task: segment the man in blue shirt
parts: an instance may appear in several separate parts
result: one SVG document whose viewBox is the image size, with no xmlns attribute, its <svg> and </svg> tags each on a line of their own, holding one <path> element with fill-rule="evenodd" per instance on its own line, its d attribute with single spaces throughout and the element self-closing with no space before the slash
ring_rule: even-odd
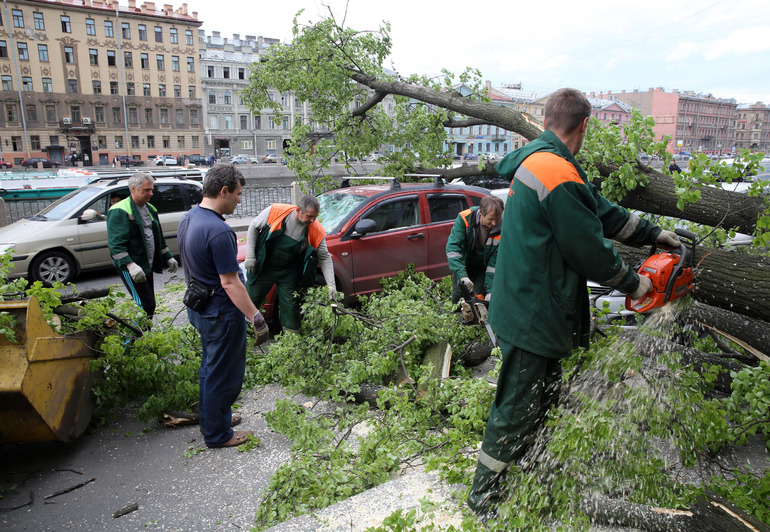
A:
<svg viewBox="0 0 770 532">
<path fill-rule="evenodd" d="M 245 372 L 246 350 L 246 321 L 251 322 L 259 345 L 268 339 L 268 327 L 247 293 L 237 259 L 237 246 L 235 234 L 222 215 L 232 214 L 240 201 L 245 178 L 233 165 L 220 165 L 208 172 L 203 183 L 203 198 L 200 204 L 182 216 L 178 231 L 179 247 L 188 286 L 192 278 L 203 284 L 213 293 L 198 311 L 187 309 L 190 322 L 200 333 L 202 344 L 199 402 L 199 421 L 206 445 L 211 448 L 236 446 L 245 442 L 251 431 L 232 431 L 233 419 L 231 409 L 241 390 Z"/>
</svg>

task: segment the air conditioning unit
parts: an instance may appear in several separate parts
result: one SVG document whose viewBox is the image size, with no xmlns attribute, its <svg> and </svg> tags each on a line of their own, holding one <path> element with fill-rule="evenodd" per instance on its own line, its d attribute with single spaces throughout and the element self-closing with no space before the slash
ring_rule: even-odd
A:
<svg viewBox="0 0 770 532">
<path fill-rule="evenodd" d="M 85 125 L 89 125 L 93 122 L 91 122 L 91 118 L 87 117 L 83 117 L 82 122 Z"/>
<path fill-rule="evenodd" d="M 72 124 L 72 119 L 68 117 L 64 117 L 63 119 L 62 117 L 62 123 L 65 124 Z"/>
</svg>

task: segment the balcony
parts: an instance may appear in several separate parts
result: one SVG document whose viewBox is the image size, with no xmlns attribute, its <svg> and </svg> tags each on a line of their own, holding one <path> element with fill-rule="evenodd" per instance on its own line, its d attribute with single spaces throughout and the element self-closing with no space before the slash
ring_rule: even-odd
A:
<svg viewBox="0 0 770 532">
<path fill-rule="evenodd" d="M 89 134 L 95 131 L 95 127 L 92 119 L 85 117 L 78 121 L 74 121 L 70 118 L 64 117 L 59 122 L 59 127 L 62 132 L 73 134 Z"/>
</svg>

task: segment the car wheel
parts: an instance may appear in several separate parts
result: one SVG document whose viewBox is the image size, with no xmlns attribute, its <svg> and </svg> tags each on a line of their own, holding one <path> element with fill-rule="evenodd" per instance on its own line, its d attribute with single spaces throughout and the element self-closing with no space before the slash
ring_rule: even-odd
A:
<svg viewBox="0 0 770 532">
<path fill-rule="evenodd" d="M 41 281 L 44 285 L 49 287 L 55 282 L 67 283 L 73 281 L 76 271 L 75 262 L 68 254 L 58 251 L 51 251 L 42 253 L 34 259 L 30 268 L 30 276 L 33 281 Z"/>
</svg>

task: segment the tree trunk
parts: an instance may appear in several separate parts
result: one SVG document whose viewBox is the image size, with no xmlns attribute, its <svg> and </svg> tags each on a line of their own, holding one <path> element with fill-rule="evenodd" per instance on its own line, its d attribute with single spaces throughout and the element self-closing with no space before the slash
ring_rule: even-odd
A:
<svg viewBox="0 0 770 532">
<path fill-rule="evenodd" d="M 752 318 L 730 311 L 711 306 L 695 301 L 692 305 L 685 307 L 678 318 L 682 323 L 693 323 L 697 322 L 717 330 L 725 332 L 753 347 L 765 354 L 770 354 L 770 329 L 767 322 Z"/>
</svg>

